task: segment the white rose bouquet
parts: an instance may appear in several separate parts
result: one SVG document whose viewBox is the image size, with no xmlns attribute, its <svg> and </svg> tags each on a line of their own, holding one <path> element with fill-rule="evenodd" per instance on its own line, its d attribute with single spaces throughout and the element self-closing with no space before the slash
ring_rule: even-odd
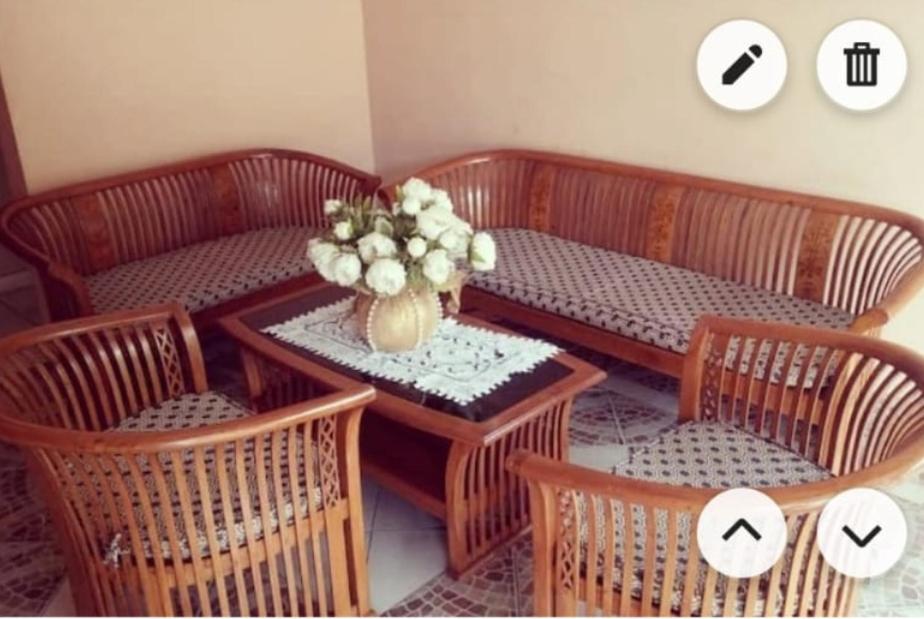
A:
<svg viewBox="0 0 924 619">
<path fill-rule="evenodd" d="M 415 291 L 454 292 L 456 296 L 468 270 L 485 271 L 494 269 L 497 251 L 492 237 L 484 232 L 475 232 L 469 224 L 454 214 L 452 201 L 446 191 L 432 187 L 423 180 L 412 178 L 396 189 L 396 201 L 390 210 L 382 207 L 369 197 L 351 202 L 334 199 L 326 200 L 323 211 L 332 225 L 326 236 L 310 240 L 308 254 L 323 279 L 378 297 L 391 297 L 408 288 Z"/>
</svg>

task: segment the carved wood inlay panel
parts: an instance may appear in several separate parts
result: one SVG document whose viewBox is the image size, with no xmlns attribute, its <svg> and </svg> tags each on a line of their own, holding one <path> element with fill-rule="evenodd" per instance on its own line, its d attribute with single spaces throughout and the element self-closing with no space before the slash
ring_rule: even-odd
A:
<svg viewBox="0 0 924 619">
<path fill-rule="evenodd" d="M 652 200 L 647 228 L 646 257 L 653 260 L 670 263 L 674 231 L 674 224 L 677 208 L 686 190 L 684 186 L 672 185 L 659 185 L 655 191 Z"/>
<path fill-rule="evenodd" d="M 543 232 L 549 232 L 551 225 L 551 200 L 552 186 L 556 173 L 555 167 L 547 165 L 541 165 L 536 168 L 533 174 L 529 192 L 528 203 L 529 225 L 531 229 Z"/>
<path fill-rule="evenodd" d="M 797 264 L 794 295 L 814 301 L 822 301 L 824 297 L 826 282 L 834 239 L 840 218 L 836 213 L 813 212 L 809 219 L 801 239 Z"/>
<path fill-rule="evenodd" d="M 233 174 L 228 164 L 224 164 L 210 168 L 209 172 L 211 179 L 211 189 L 212 197 L 220 214 L 219 219 L 222 235 L 227 235 L 239 233 L 245 230 L 239 195 Z"/>
<path fill-rule="evenodd" d="M 111 237 L 105 214 L 105 209 L 97 193 L 76 196 L 72 201 L 73 206 L 77 214 L 77 220 L 86 244 L 91 270 L 98 271 L 114 267 L 118 264 L 116 253 L 111 241 Z"/>
</svg>

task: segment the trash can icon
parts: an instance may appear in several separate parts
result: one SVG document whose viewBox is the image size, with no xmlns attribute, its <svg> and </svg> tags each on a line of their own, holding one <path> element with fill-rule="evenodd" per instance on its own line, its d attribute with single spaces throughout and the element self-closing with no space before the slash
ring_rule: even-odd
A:
<svg viewBox="0 0 924 619">
<path fill-rule="evenodd" d="M 843 50 L 846 57 L 846 82 L 848 86 L 876 86 L 878 82 L 878 57 L 881 49 L 871 47 L 869 42 L 855 42 L 852 48 L 847 48 Z"/>
</svg>

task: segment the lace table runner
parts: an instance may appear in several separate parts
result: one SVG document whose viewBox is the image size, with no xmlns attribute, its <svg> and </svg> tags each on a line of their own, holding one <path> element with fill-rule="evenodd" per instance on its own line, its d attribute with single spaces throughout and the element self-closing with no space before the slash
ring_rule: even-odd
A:
<svg viewBox="0 0 924 619">
<path fill-rule="evenodd" d="M 527 372 L 559 352 L 557 347 L 544 341 L 505 334 L 460 323 L 452 318 L 443 318 L 432 339 L 414 351 L 399 353 L 374 352 L 358 334 L 353 313 L 353 298 L 348 298 L 266 328 L 262 332 L 369 375 L 411 385 L 421 391 L 465 405 L 489 393 L 509 380 L 513 374 Z"/>
</svg>

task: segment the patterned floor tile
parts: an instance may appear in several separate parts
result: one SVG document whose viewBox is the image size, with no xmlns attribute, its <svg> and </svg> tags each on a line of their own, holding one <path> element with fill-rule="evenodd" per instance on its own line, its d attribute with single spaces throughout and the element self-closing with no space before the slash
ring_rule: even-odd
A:
<svg viewBox="0 0 924 619">
<path fill-rule="evenodd" d="M 387 611 L 383 616 L 440 616 L 478 617 L 483 616 L 517 616 L 522 614 L 517 605 L 516 575 L 512 547 L 507 547 L 470 573 L 457 580 L 446 574 L 438 576 Z"/>
<path fill-rule="evenodd" d="M 573 404 L 570 437 L 573 445 L 638 445 L 649 444 L 662 432 L 677 423 L 676 413 L 651 407 L 636 399 L 622 394 L 608 380 L 581 395 Z"/>
<path fill-rule="evenodd" d="M 866 583 L 859 593 L 857 614 L 863 616 L 904 616 L 907 609 L 914 609 L 918 615 L 924 614 L 924 506 L 895 498 L 903 510 L 909 527 L 909 533 L 905 556 L 890 570 L 882 576 Z"/>
<path fill-rule="evenodd" d="M 0 442 L 0 471 L 20 469 L 24 466 L 23 459 L 20 451 L 15 447 L 6 443 Z"/>
<path fill-rule="evenodd" d="M 0 545 L 0 615 L 35 615 L 41 613 L 46 604 L 57 588 L 63 576 L 64 569 L 60 556 L 54 547 L 48 542 L 5 542 Z"/>
<path fill-rule="evenodd" d="M 36 506 L 36 498 L 29 479 L 24 468 L 0 471 L 0 523 L 5 523 L 7 527 L 11 526 L 11 520 L 19 518 Z M 0 540 L 11 539 L 5 530 L 0 530 Z"/>
</svg>

